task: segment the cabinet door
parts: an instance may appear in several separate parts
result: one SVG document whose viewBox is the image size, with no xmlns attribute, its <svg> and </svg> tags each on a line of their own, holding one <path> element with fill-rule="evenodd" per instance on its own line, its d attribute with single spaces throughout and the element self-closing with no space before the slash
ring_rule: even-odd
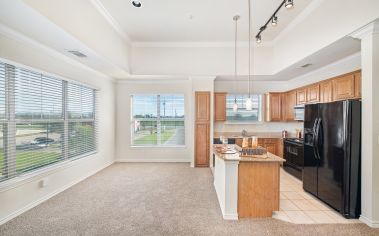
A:
<svg viewBox="0 0 379 236">
<path fill-rule="evenodd" d="M 333 100 L 335 101 L 347 99 L 354 98 L 355 95 L 354 90 L 354 74 L 349 74 L 351 75 L 345 75 L 345 76 L 334 79 L 333 80 Z"/>
<path fill-rule="evenodd" d="M 270 144 L 266 144 L 264 145 L 267 151 L 268 152 L 273 153 L 271 154 L 277 155 L 277 144 L 275 143 L 268 143 Z"/>
<path fill-rule="evenodd" d="M 208 167 L 209 165 L 209 124 L 205 123 L 197 123 L 195 129 L 196 127 L 195 136 L 195 142 L 196 146 L 195 147 L 195 166 L 198 167 Z"/>
<path fill-rule="evenodd" d="M 284 148 L 283 139 L 279 139 L 277 143 L 277 155 L 282 158 L 283 158 L 284 154 Z"/>
<path fill-rule="evenodd" d="M 196 105 L 196 121 L 199 122 L 209 122 L 210 120 L 210 92 L 197 92 L 195 93 Z"/>
<path fill-rule="evenodd" d="M 355 88 L 355 98 L 361 98 L 361 72 L 356 72 L 358 73 L 355 73 L 354 78 L 355 86 L 354 90 Z"/>
<path fill-rule="evenodd" d="M 286 109 L 285 116 L 286 114 L 285 119 L 287 121 L 294 121 L 294 106 L 296 106 L 296 91 L 291 91 L 286 94 L 286 106 L 285 111 Z"/>
<path fill-rule="evenodd" d="M 267 97 L 267 106 L 268 114 L 267 121 L 281 121 L 281 93 L 269 93 Z"/>
<path fill-rule="evenodd" d="M 319 84 L 315 84 L 315 85 L 308 86 L 306 89 L 307 103 L 316 103 L 320 101 L 320 95 L 319 97 L 320 91 L 320 86 Z"/>
<path fill-rule="evenodd" d="M 241 138 L 236 138 L 235 140 L 235 144 L 239 146 L 240 147 L 242 147 L 242 143 L 243 139 Z"/>
<path fill-rule="evenodd" d="M 226 93 L 214 93 L 214 107 L 215 121 L 225 121 L 226 119 Z"/>
<path fill-rule="evenodd" d="M 328 80 L 330 81 L 327 81 L 320 83 L 320 99 L 322 103 L 326 103 L 331 102 L 333 101 L 332 92 L 332 81 Z"/>
<path fill-rule="evenodd" d="M 296 92 L 296 101 L 297 105 L 305 104 L 306 102 L 306 89 L 304 88 L 300 89 L 299 88 Z"/>
</svg>

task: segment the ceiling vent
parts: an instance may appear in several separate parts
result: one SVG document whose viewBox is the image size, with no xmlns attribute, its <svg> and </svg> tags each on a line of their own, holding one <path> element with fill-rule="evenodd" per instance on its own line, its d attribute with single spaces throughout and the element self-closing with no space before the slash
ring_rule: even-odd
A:
<svg viewBox="0 0 379 236">
<path fill-rule="evenodd" d="M 305 64 L 301 66 L 302 68 L 306 68 L 312 65 L 313 64 L 308 63 L 306 64 Z"/>
<path fill-rule="evenodd" d="M 87 56 L 84 54 L 78 51 L 74 50 L 68 50 L 68 52 L 78 57 L 82 58 L 86 58 Z"/>
</svg>

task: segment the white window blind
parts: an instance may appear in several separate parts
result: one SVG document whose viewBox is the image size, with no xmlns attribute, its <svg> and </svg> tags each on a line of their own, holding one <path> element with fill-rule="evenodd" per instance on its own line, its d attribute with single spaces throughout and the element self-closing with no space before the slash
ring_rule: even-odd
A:
<svg viewBox="0 0 379 236">
<path fill-rule="evenodd" d="M 161 95 L 134 95 L 131 97 L 132 107 L 132 146 L 181 146 L 185 145 L 185 136 L 184 113 L 185 108 L 184 105 L 184 95 L 159 94 Z"/>
<path fill-rule="evenodd" d="M 26 172 L 32 171 L 62 161 L 96 151 L 96 138 L 95 105 L 96 91 L 93 89 L 29 70 L 1 62 L 0 67 L 0 149 L 0 181 L 12 178 Z M 79 113 L 81 117 L 69 118 L 70 111 L 75 114 Z M 79 90 L 73 90 L 69 88 L 79 88 Z M 72 105 L 76 109 L 69 110 Z"/>
</svg>

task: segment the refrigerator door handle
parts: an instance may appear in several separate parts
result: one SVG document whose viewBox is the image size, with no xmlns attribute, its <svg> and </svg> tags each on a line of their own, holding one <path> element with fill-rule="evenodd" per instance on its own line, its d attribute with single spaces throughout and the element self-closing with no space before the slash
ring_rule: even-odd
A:
<svg viewBox="0 0 379 236">
<path fill-rule="evenodd" d="M 318 159 L 321 160 L 320 152 L 319 147 L 319 140 L 320 130 L 322 119 L 320 118 L 318 118 L 318 121 L 316 129 L 316 148 L 315 148 L 316 150 Z"/>
<path fill-rule="evenodd" d="M 313 129 L 313 143 L 312 141 L 313 147 L 313 151 L 316 159 L 318 159 L 317 148 L 317 130 L 318 122 L 319 118 L 316 118 L 314 122 Z"/>
</svg>

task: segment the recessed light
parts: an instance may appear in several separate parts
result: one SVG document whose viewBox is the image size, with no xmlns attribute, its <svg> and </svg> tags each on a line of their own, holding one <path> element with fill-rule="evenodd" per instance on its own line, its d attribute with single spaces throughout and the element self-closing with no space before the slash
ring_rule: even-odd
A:
<svg viewBox="0 0 379 236">
<path fill-rule="evenodd" d="M 139 1 L 132 1 L 133 6 L 138 8 L 142 6 L 141 2 Z"/>
</svg>

